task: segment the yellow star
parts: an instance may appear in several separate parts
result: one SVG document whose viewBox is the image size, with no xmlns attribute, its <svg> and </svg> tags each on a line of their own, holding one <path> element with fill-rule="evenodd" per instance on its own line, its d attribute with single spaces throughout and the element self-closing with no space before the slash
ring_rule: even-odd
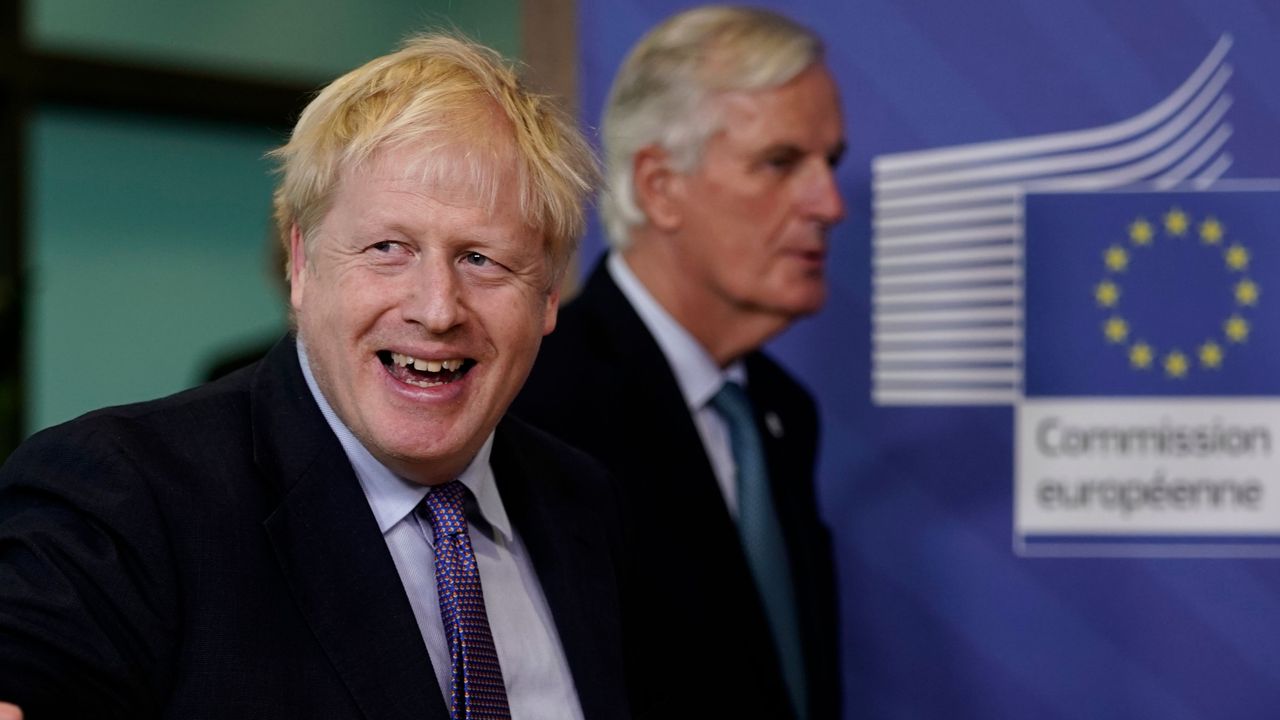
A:
<svg viewBox="0 0 1280 720">
<path fill-rule="evenodd" d="M 1186 376 L 1189 368 L 1189 362 L 1187 356 L 1178 350 L 1174 350 L 1166 355 L 1163 361 L 1163 364 L 1166 374 L 1174 378 L 1182 378 Z"/>
<path fill-rule="evenodd" d="M 1202 366 L 1211 369 L 1217 369 L 1221 366 L 1225 354 L 1222 348 L 1215 341 L 1209 340 L 1198 348 L 1199 359 Z"/>
<path fill-rule="evenodd" d="M 1250 326 L 1248 321 L 1238 315 L 1233 315 L 1224 322 L 1224 331 L 1229 341 L 1236 343 L 1242 343 L 1247 340 L 1250 330 Z"/>
<path fill-rule="evenodd" d="M 1237 243 L 1231 245 L 1224 254 L 1225 261 L 1229 270 L 1242 271 L 1247 268 L 1250 260 L 1250 255 L 1247 248 Z"/>
<path fill-rule="evenodd" d="M 1154 230 L 1151 224 L 1144 218 L 1139 217 L 1134 222 L 1129 225 L 1129 238 L 1135 245 L 1142 246 L 1148 245 L 1152 242 L 1154 235 Z"/>
<path fill-rule="evenodd" d="M 1129 262 L 1129 257 L 1127 251 L 1122 247 L 1117 245 L 1113 245 L 1104 252 L 1104 261 L 1107 268 L 1113 272 L 1121 272 L 1125 271 Z"/>
<path fill-rule="evenodd" d="M 1104 334 L 1110 343 L 1117 344 L 1123 343 L 1127 339 L 1129 331 L 1129 327 L 1126 321 L 1121 317 L 1117 316 L 1113 316 L 1104 323 L 1103 328 Z"/>
<path fill-rule="evenodd" d="M 1174 207 L 1164 217 L 1164 223 L 1166 232 L 1173 236 L 1180 237 L 1186 234 L 1188 228 L 1190 223 L 1189 217 L 1181 209 Z"/>
<path fill-rule="evenodd" d="M 1260 289 L 1257 284 L 1247 278 L 1237 283 L 1234 289 L 1235 300 L 1238 305 L 1245 306 L 1251 306 L 1256 305 L 1260 293 Z"/>
<path fill-rule="evenodd" d="M 1142 341 L 1138 341 L 1129 349 L 1129 359 L 1132 366 L 1136 369 L 1147 369 L 1151 366 L 1155 353 L 1154 348 Z"/>
<path fill-rule="evenodd" d="M 1220 222 L 1215 218 L 1209 217 L 1200 224 L 1199 229 L 1199 234 L 1203 243 L 1207 245 L 1216 245 L 1220 243 L 1224 234 L 1224 229 Z"/>
<path fill-rule="evenodd" d="M 1103 307 L 1114 307 L 1118 301 L 1120 294 L 1120 287 L 1110 280 L 1104 280 L 1095 287 L 1095 298 L 1098 304 Z"/>
</svg>

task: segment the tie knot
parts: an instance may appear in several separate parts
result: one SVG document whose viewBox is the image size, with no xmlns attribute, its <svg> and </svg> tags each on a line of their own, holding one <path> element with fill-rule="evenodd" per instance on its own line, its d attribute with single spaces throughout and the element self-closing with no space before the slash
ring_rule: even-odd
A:
<svg viewBox="0 0 1280 720">
<path fill-rule="evenodd" d="M 454 480 L 435 487 L 426 495 L 425 502 L 430 514 L 434 534 L 437 541 L 441 538 L 465 534 L 467 530 L 465 503 L 467 489 L 461 482 Z"/>
<path fill-rule="evenodd" d="M 754 419 L 751 402 L 744 389 L 741 385 L 733 381 L 725 381 L 710 401 L 712 405 L 730 425 L 736 426 L 747 425 L 754 425 Z"/>
</svg>

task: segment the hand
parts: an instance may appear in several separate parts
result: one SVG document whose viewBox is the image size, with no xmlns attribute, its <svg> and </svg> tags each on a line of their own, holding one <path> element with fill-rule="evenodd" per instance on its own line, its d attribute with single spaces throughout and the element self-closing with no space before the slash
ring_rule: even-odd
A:
<svg viewBox="0 0 1280 720">
<path fill-rule="evenodd" d="M 0 720 L 23 720 L 23 714 L 20 708 L 14 705 L 8 703 L 0 702 Z"/>
</svg>

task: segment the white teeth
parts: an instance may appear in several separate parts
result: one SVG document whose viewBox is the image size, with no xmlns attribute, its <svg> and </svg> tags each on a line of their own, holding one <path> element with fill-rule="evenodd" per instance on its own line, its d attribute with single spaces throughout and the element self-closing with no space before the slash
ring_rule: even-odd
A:
<svg viewBox="0 0 1280 720">
<path fill-rule="evenodd" d="M 426 371 L 428 368 L 428 361 L 423 360 L 419 359 L 414 359 L 412 364 L 414 368 L 419 371 Z"/>
<path fill-rule="evenodd" d="M 430 372 L 440 372 L 442 368 L 442 363 L 439 361 L 426 361 L 426 369 Z"/>
<path fill-rule="evenodd" d="M 463 363 L 463 361 L 459 359 L 455 359 L 453 360 L 447 360 L 442 363 L 443 367 L 451 372 L 460 369 Z"/>
</svg>

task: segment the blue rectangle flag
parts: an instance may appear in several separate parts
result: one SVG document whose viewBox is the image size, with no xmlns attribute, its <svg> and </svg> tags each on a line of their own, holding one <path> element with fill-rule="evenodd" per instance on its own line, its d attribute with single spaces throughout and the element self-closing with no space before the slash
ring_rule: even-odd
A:
<svg viewBox="0 0 1280 720">
<path fill-rule="evenodd" d="M 1024 390 L 1026 396 L 1229 396 L 1280 394 L 1280 191 L 1269 189 L 1028 194 L 1025 199 L 1025 336 Z"/>
</svg>

